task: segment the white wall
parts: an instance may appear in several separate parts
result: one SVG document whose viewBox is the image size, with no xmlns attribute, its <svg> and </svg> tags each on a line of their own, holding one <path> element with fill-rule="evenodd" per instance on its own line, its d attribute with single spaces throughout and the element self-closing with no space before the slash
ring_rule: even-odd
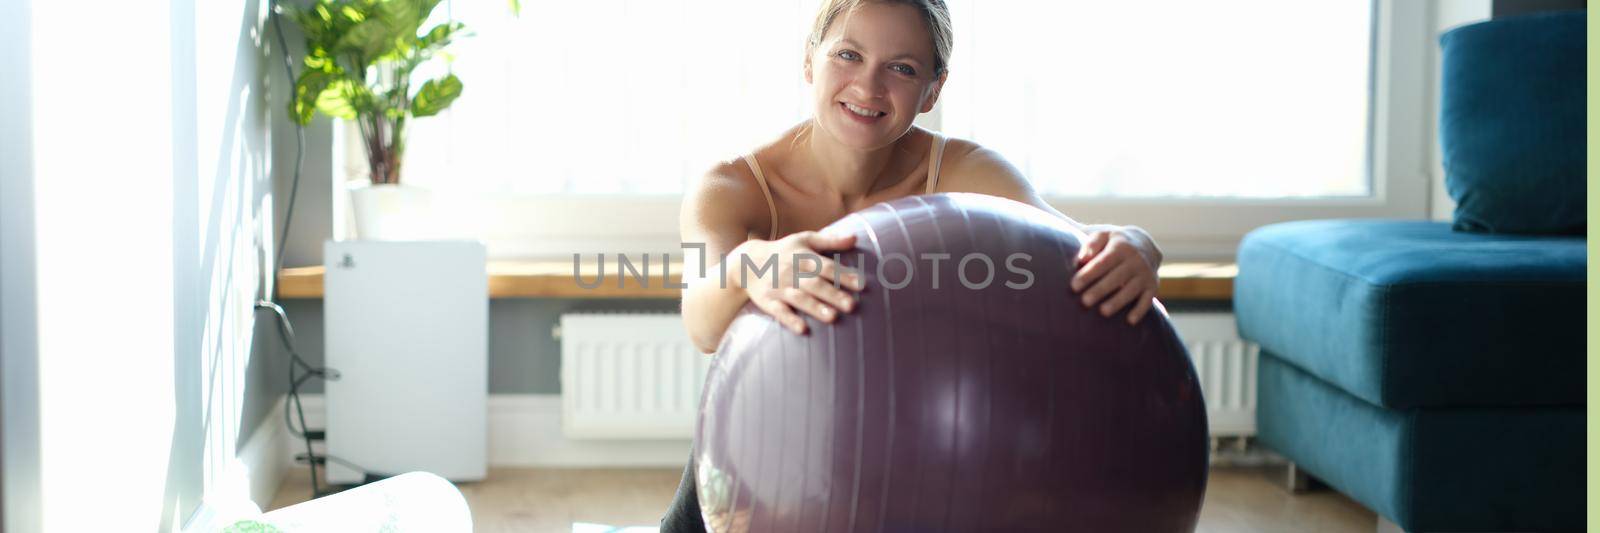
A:
<svg viewBox="0 0 1600 533">
<path fill-rule="evenodd" d="M 1442 155 L 1438 140 L 1438 116 L 1440 97 L 1440 86 L 1441 64 L 1437 36 L 1456 26 L 1489 20 L 1492 10 L 1492 0 L 1443 0 L 1433 3 L 1434 33 L 1430 42 L 1431 105 L 1428 124 L 1431 140 L 1429 165 L 1430 185 L 1429 217 L 1435 221 L 1452 221 L 1455 205 L 1444 186 L 1445 173 L 1442 167 Z"/>
<path fill-rule="evenodd" d="M 285 245 L 284 267 L 322 265 L 323 242 L 333 235 L 335 206 L 334 199 L 345 195 L 335 195 L 333 145 L 334 131 L 332 121 L 320 113 L 304 128 L 304 147 L 301 177 L 293 217 Z M 272 139 L 272 153 L 277 171 L 272 193 L 279 201 L 274 203 L 274 220 L 284 221 L 291 188 L 296 149 L 296 130 L 286 111 L 292 93 L 292 83 L 287 80 L 270 25 L 267 29 L 271 53 L 267 72 L 269 119 Z M 292 23 L 285 21 L 284 33 L 297 73 L 303 52 L 304 37 Z"/>
<path fill-rule="evenodd" d="M 220 506 L 240 505 L 249 498 L 253 477 L 278 477 L 280 471 L 254 472 L 239 457 L 240 447 L 276 398 L 266 378 L 283 378 L 258 358 L 275 355 L 255 347 L 269 339 L 257 339 L 255 302 L 265 294 L 273 247 L 272 146 L 267 116 L 282 109 L 268 106 L 266 81 L 269 71 L 265 0 L 171 0 L 173 21 L 174 111 L 174 241 L 175 361 L 176 397 L 179 407 L 165 504 L 178 513 L 164 512 L 162 518 L 168 526 L 192 514 L 198 497 Z"/>
</svg>

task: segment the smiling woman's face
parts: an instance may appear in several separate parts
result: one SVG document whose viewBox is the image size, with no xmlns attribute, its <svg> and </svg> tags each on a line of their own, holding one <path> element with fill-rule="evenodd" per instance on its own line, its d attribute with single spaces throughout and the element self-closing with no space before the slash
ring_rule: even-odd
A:
<svg viewBox="0 0 1600 533">
<path fill-rule="evenodd" d="M 841 15 L 806 58 L 805 77 L 814 89 L 816 126 L 845 145 L 862 149 L 875 149 L 890 145 L 909 130 L 917 114 L 931 111 L 944 78 L 935 65 L 935 53 L 930 34 L 918 9 L 906 4 L 869 2 Z"/>
</svg>

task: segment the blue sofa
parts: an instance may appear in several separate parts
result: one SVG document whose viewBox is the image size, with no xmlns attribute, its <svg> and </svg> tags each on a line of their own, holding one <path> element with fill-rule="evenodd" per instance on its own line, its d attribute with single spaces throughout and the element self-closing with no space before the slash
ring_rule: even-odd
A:
<svg viewBox="0 0 1600 533">
<path fill-rule="evenodd" d="M 1323 220 L 1275 224 L 1251 232 L 1240 245 L 1234 303 L 1241 336 L 1261 345 L 1257 421 L 1259 442 L 1291 459 L 1295 465 L 1408 531 L 1529 531 L 1582 530 L 1585 516 L 1586 225 L 1583 200 L 1584 30 L 1582 15 L 1537 15 L 1498 20 L 1456 29 L 1442 37 L 1444 66 L 1441 135 L 1449 190 L 1458 203 L 1455 221 Z"/>
</svg>

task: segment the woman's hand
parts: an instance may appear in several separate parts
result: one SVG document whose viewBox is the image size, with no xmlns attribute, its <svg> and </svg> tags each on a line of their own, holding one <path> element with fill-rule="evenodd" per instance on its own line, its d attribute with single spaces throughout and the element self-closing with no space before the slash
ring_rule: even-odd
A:
<svg viewBox="0 0 1600 533">
<path fill-rule="evenodd" d="M 825 255 L 830 252 L 851 250 L 855 244 L 855 235 L 828 235 L 812 231 L 796 233 L 773 241 L 754 239 L 741 244 L 729 256 L 728 275 L 734 285 L 744 290 L 752 303 L 798 334 L 804 334 L 806 326 L 797 311 L 811 316 L 822 322 L 830 323 L 841 313 L 851 312 L 856 304 L 853 292 L 862 290 L 864 281 L 858 273 L 842 267 Z M 744 266 L 747 259 L 752 266 Z"/>
<path fill-rule="evenodd" d="M 1071 281 L 1071 288 L 1082 295 L 1082 304 L 1086 307 L 1099 306 L 1099 313 L 1108 318 L 1130 304 L 1134 304 L 1127 316 L 1128 324 L 1137 324 L 1151 308 L 1157 293 L 1158 279 L 1157 272 L 1162 259 L 1161 253 L 1149 236 L 1140 229 L 1132 227 L 1102 227 L 1090 231 L 1088 239 L 1080 249 L 1077 272 Z"/>
</svg>

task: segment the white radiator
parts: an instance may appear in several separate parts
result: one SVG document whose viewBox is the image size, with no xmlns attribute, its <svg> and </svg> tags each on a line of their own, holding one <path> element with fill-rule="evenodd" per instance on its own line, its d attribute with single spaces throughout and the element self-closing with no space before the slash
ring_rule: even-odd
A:
<svg viewBox="0 0 1600 533">
<path fill-rule="evenodd" d="M 1233 313 L 1173 313 L 1172 320 L 1190 354 L 1206 400 L 1210 433 L 1214 437 L 1255 436 L 1256 377 L 1259 346 L 1245 341 L 1238 337 Z"/>
<path fill-rule="evenodd" d="M 563 434 L 572 439 L 692 439 L 701 390 L 711 357 L 699 353 L 688 338 L 679 314 L 616 313 L 612 314 L 568 313 L 560 316 L 562 404 Z"/>
<path fill-rule="evenodd" d="M 567 439 L 692 439 L 699 395 L 711 358 L 699 353 L 688 340 L 679 315 L 634 313 L 594 314 L 562 314 L 560 321 L 563 426 Z M 1212 437 L 1255 435 L 1255 379 L 1258 348 L 1237 338 L 1232 313 L 1175 313 L 1172 319 L 1190 352 L 1206 398 Z"/>
</svg>

